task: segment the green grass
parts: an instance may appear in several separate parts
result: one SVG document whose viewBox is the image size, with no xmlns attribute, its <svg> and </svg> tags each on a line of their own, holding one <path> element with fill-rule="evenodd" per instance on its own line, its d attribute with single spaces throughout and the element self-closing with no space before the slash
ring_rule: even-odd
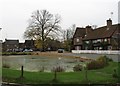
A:
<svg viewBox="0 0 120 86">
<path fill-rule="evenodd" d="M 116 83 L 117 81 L 118 80 L 112 77 L 113 71 L 113 70 L 117 68 L 118 64 L 119 63 L 114 62 L 110 62 L 109 66 L 106 67 L 102 69 L 93 70 L 89 70 L 87 71 L 88 73 L 87 72 L 88 77 L 88 81 L 86 81 L 85 76 L 85 71 L 75 72 L 65 72 L 57 73 L 57 82 L 54 82 L 52 81 L 54 77 L 54 73 L 40 72 L 26 72 L 25 70 L 24 75 L 24 76 L 23 80 L 21 80 L 19 79 L 20 75 L 21 74 L 19 70 L 15 70 L 4 68 L 3 69 L 2 76 L 3 74 L 3 81 L 12 82 L 22 83 L 31 84 L 38 84 L 53 83 L 62 83 L 81 84 L 89 83 L 96 84 L 96 83 L 99 84 L 104 83 L 102 84 L 111 83 Z"/>
</svg>

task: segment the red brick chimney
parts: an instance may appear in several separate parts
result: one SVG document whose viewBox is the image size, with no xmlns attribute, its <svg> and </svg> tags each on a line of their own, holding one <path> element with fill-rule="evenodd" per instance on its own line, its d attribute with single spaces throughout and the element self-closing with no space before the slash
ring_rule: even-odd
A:
<svg viewBox="0 0 120 86">
<path fill-rule="evenodd" d="M 110 19 L 108 20 L 107 21 L 107 28 L 110 28 L 112 25 L 112 20 Z"/>
<path fill-rule="evenodd" d="M 85 30 L 86 28 L 86 34 L 90 33 L 92 30 L 91 26 L 87 25 L 89 26 L 86 26 Z"/>
</svg>

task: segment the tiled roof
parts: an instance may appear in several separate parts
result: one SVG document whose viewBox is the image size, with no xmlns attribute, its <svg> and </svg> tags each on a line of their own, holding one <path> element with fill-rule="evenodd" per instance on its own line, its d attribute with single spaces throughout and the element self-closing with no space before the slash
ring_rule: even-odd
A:
<svg viewBox="0 0 120 86">
<path fill-rule="evenodd" d="M 5 43 L 10 44 L 18 44 L 19 42 L 19 40 L 10 40 L 6 39 L 5 42 Z"/>
<path fill-rule="evenodd" d="M 34 40 L 25 40 L 25 44 L 33 44 L 34 42 Z"/>
<path fill-rule="evenodd" d="M 115 38 L 119 38 L 120 41 L 120 24 L 118 24 L 118 26 L 117 30 L 113 33 L 113 37 Z"/>
<path fill-rule="evenodd" d="M 85 28 L 83 28 L 77 27 L 74 35 L 74 38 L 79 37 L 84 37 L 86 32 L 85 33 Z"/>
<path fill-rule="evenodd" d="M 117 29 L 118 28 L 118 24 L 114 25 L 113 25 L 109 28 L 107 28 L 107 26 L 102 27 L 98 28 L 87 34 L 83 40 L 87 40 L 94 39 L 104 38 L 111 37 L 113 34 Z"/>
</svg>

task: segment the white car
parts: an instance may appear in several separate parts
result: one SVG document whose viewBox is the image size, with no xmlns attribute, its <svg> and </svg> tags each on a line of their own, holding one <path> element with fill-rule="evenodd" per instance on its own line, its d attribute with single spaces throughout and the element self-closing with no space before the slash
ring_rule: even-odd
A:
<svg viewBox="0 0 120 86">
<path fill-rule="evenodd" d="M 33 52 L 33 50 L 31 49 L 26 49 L 22 52 Z"/>
</svg>

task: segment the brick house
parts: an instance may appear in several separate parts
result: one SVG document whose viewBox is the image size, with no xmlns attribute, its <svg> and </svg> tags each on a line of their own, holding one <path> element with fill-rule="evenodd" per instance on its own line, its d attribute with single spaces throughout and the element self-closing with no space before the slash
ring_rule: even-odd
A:
<svg viewBox="0 0 120 86">
<path fill-rule="evenodd" d="M 73 38 L 74 49 L 77 50 L 82 50 L 83 48 L 83 44 L 82 37 L 83 39 L 86 33 L 85 30 L 85 28 L 83 28 L 77 27 L 74 35 Z"/>
<path fill-rule="evenodd" d="M 25 44 L 23 43 L 19 43 L 19 47 L 20 51 L 23 51 L 25 48 Z"/>
<path fill-rule="evenodd" d="M 25 40 L 25 42 L 23 43 L 19 43 L 19 40 L 17 40 L 5 39 L 5 42 L 2 43 L 2 50 L 5 52 L 10 52 L 23 51 L 25 49 L 33 49 L 34 51 L 35 47 L 34 40 Z"/>
<path fill-rule="evenodd" d="M 13 40 L 5 39 L 5 41 L 2 46 L 3 47 L 3 51 L 9 51 L 13 52 L 18 49 L 19 49 L 19 40 Z"/>
<path fill-rule="evenodd" d="M 120 40 L 116 39 L 115 37 L 116 37 L 120 36 L 120 35 L 117 35 L 119 31 L 120 24 L 118 24 L 112 25 L 112 20 L 110 19 L 108 20 L 107 21 L 107 25 L 105 26 L 94 29 L 93 29 L 89 26 L 88 26 L 85 28 L 80 29 L 80 31 L 77 27 L 76 30 L 76 31 L 73 38 L 74 42 L 74 43 L 75 50 L 83 50 L 81 49 L 86 50 L 112 50 L 110 49 L 115 50 L 119 49 L 118 48 L 118 43 Z"/>
<path fill-rule="evenodd" d="M 35 40 L 25 40 L 24 47 L 25 45 L 25 48 L 29 49 L 33 49 L 34 51 L 35 47 Z"/>
<path fill-rule="evenodd" d="M 77 27 L 74 35 L 73 38 L 74 49 L 77 50 L 83 50 L 84 49 L 83 42 L 84 37 L 85 39 L 86 34 L 90 33 L 92 30 L 91 26 L 87 25 L 89 26 L 87 26 L 84 28 Z"/>
</svg>

